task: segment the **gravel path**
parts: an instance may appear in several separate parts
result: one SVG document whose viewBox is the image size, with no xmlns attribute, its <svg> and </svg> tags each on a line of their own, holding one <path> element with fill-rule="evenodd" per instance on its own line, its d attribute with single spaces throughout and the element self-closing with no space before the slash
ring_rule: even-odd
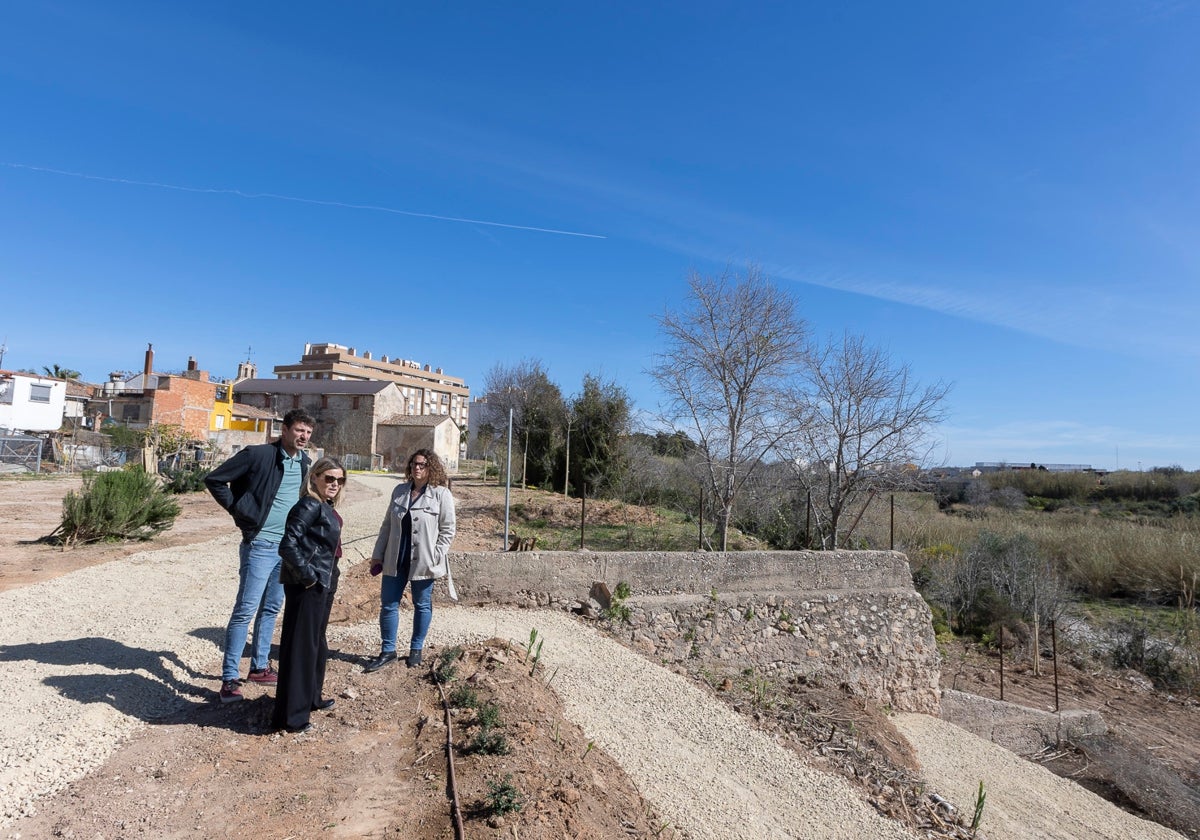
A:
<svg viewBox="0 0 1200 840">
<path fill-rule="evenodd" d="M 194 685 L 216 685 L 223 628 L 236 591 L 236 536 L 230 535 L 192 546 L 136 553 L 120 560 L 0 594 L 0 662 L 7 690 L 0 697 L 0 828 L 101 764 L 133 730 L 198 699 Z M 649 801 L 666 817 L 696 838 L 905 838 L 915 836 L 860 801 L 844 779 L 815 771 L 685 679 L 652 663 L 564 614 L 511 609 L 438 606 L 430 641 L 437 646 L 493 636 L 522 641 L 534 626 L 545 640 L 542 659 L 569 717 L 620 763 Z M 1055 777 L 965 733 L 950 737 L 939 722 L 920 716 L 903 716 L 907 733 L 921 753 L 935 787 L 960 803 L 969 802 L 982 773 L 989 779 L 989 806 L 998 812 L 1011 800 L 1014 825 L 1041 826 L 1022 817 L 1025 801 L 1000 786 L 1007 780 L 1028 794 L 1033 812 L 1065 808 L 1074 819 L 1061 833 L 991 833 L 989 837 L 1178 837 L 1172 833 L 1091 831 L 1090 816 L 1116 809 L 1078 787 L 1059 791 Z M 347 541 L 374 534 L 393 479 L 355 476 L 379 495 L 346 506 Z M 359 650 L 371 650 L 379 641 L 375 622 L 331 631 L 331 641 L 352 642 Z M 1016 768 L 1040 771 L 1033 781 L 1019 783 Z M 942 774 L 939 757 L 963 762 Z M 1035 797 L 1053 790 L 1054 801 Z"/>
<path fill-rule="evenodd" d="M 928 783 L 945 797 L 970 814 L 981 780 L 986 793 L 985 808 L 980 828 L 989 840 L 1072 840 L 1077 837 L 1098 840 L 1183 840 L 1182 835 L 1158 824 L 1139 819 L 1068 780 L 945 721 L 920 714 L 899 714 L 893 719 L 898 729 L 916 748 Z"/>
</svg>

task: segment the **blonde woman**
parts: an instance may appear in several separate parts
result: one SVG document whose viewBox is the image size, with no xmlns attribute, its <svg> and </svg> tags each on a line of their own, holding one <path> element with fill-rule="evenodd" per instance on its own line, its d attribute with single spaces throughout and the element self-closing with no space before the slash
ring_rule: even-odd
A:
<svg viewBox="0 0 1200 840">
<path fill-rule="evenodd" d="M 311 730 L 311 711 L 330 709 L 336 701 L 322 697 L 328 652 L 326 631 L 339 576 L 338 561 L 342 553 L 340 537 L 343 520 L 335 509 L 343 495 L 347 472 L 335 458 L 323 457 L 309 471 L 302 496 L 289 512 L 279 550 L 285 602 L 280 647 L 280 666 L 272 723 L 274 728 L 298 733 Z"/>
<path fill-rule="evenodd" d="M 399 603 L 406 586 L 410 587 L 414 609 L 412 634 L 406 662 L 410 669 L 421 664 L 424 644 L 432 618 L 432 593 L 435 580 L 448 574 L 448 552 L 456 529 L 455 506 L 445 469 L 439 457 L 431 449 L 421 448 L 411 455 L 406 466 L 407 481 L 395 489 L 373 550 L 371 574 L 382 574 L 380 622 L 381 634 L 381 654 L 364 666 L 364 672 L 370 673 L 395 662 L 399 617 Z"/>
</svg>

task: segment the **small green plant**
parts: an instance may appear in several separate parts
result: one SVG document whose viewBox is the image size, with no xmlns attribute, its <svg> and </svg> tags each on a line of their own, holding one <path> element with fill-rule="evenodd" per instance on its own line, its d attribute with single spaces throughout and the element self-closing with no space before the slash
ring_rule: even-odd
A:
<svg viewBox="0 0 1200 840">
<path fill-rule="evenodd" d="M 480 729 L 474 736 L 467 746 L 465 752 L 483 755 L 506 755 L 511 751 L 506 738 L 502 732 L 496 732 L 489 729 Z"/>
<path fill-rule="evenodd" d="M 530 634 L 529 639 L 525 647 L 525 655 L 524 660 L 525 664 L 533 663 L 529 674 L 532 676 L 540 658 L 544 638 L 539 639 L 538 629 L 532 628 Z"/>
<path fill-rule="evenodd" d="M 455 646 L 445 650 L 438 656 L 434 672 L 435 679 L 441 683 L 448 683 L 455 679 L 457 671 L 457 663 L 463 655 L 463 647 Z"/>
<path fill-rule="evenodd" d="M 753 608 L 748 606 L 745 610 L 743 614 L 743 618 L 745 621 L 749 621 L 753 620 L 756 616 L 755 612 Z"/>
<path fill-rule="evenodd" d="M 771 681 L 765 677 L 754 675 L 747 680 L 746 687 L 751 696 L 751 701 L 754 707 L 762 709 L 770 708 L 774 702 L 770 697 Z"/>
<path fill-rule="evenodd" d="M 630 607 L 625 603 L 632 593 L 628 583 L 622 581 L 617 584 L 615 592 L 611 595 L 610 605 L 602 611 L 603 618 L 615 621 L 629 622 L 632 614 Z"/>
<path fill-rule="evenodd" d="M 512 775 L 506 773 L 502 781 L 489 780 L 487 783 L 488 791 L 485 801 L 486 807 L 491 814 L 500 816 L 510 813 L 519 813 L 524 806 L 524 798 L 520 791 L 512 784 Z"/>
<path fill-rule="evenodd" d="M 477 708 L 477 723 L 483 729 L 491 729 L 499 725 L 500 721 L 499 707 L 494 703 L 489 701 L 485 703 Z"/>
<path fill-rule="evenodd" d="M 584 751 L 580 759 L 586 759 L 587 755 L 594 749 L 595 745 L 595 741 L 589 741 L 586 746 Z"/>
<path fill-rule="evenodd" d="M 500 720 L 499 707 L 494 703 L 488 702 L 476 708 L 476 721 L 479 728 L 466 748 L 467 752 L 476 754 L 497 755 L 504 755 L 509 753 L 510 749 L 504 733 L 495 730 L 500 729 Z"/>
<path fill-rule="evenodd" d="M 459 685 L 451 691 L 448 697 L 451 706 L 458 708 L 474 708 L 478 706 L 479 699 L 477 690 L 466 685 Z"/>
<path fill-rule="evenodd" d="M 718 593 L 715 586 L 710 588 L 709 599 L 715 604 L 718 600 Z"/>
<path fill-rule="evenodd" d="M 985 805 L 986 795 L 982 779 L 979 783 L 978 790 L 974 805 L 974 811 L 972 821 L 970 826 L 970 830 L 973 836 L 977 832 L 982 819 Z"/>
<path fill-rule="evenodd" d="M 155 479 L 139 469 L 109 472 L 86 478 L 80 493 L 68 492 L 63 501 L 63 512 L 60 524 L 45 540 L 60 545 L 129 539 L 147 540 L 172 526 L 181 509 L 178 503 L 159 488 Z"/>
</svg>

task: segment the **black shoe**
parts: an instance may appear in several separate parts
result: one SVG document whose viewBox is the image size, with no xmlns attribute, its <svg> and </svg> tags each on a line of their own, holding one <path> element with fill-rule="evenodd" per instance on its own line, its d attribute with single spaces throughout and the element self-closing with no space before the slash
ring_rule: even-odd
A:
<svg viewBox="0 0 1200 840">
<path fill-rule="evenodd" d="M 316 727 L 310 722 L 298 727 L 285 727 L 286 731 L 292 734 L 304 734 L 313 731 Z"/>
<path fill-rule="evenodd" d="M 398 655 L 393 651 L 379 654 L 380 656 L 366 664 L 363 669 L 363 673 L 371 673 L 380 669 L 396 661 Z"/>
<path fill-rule="evenodd" d="M 422 662 L 422 649 L 410 649 L 409 655 L 407 658 L 407 667 L 412 668 L 420 666 Z"/>
<path fill-rule="evenodd" d="M 335 706 L 336 702 L 335 698 L 323 698 L 314 703 L 311 710 L 318 711 L 326 711 L 331 709 Z"/>
</svg>

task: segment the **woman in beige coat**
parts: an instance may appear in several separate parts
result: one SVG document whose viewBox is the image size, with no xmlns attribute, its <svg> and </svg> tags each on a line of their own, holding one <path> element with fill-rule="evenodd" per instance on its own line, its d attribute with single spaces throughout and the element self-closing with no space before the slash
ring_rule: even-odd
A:
<svg viewBox="0 0 1200 840">
<path fill-rule="evenodd" d="M 363 667 L 366 673 L 374 672 L 397 660 L 396 646 L 399 620 L 399 604 L 406 586 L 410 587 L 414 609 L 413 626 L 407 662 L 409 668 L 421 665 L 424 644 L 432 618 L 432 591 L 435 580 L 448 575 L 448 552 L 456 528 L 454 500 L 448 487 L 448 480 L 443 464 L 433 451 L 422 448 L 411 454 L 406 467 L 408 481 L 398 486 L 393 493 L 373 551 L 371 573 L 375 575 L 382 573 L 380 623 L 382 644 L 380 655 Z"/>
</svg>

